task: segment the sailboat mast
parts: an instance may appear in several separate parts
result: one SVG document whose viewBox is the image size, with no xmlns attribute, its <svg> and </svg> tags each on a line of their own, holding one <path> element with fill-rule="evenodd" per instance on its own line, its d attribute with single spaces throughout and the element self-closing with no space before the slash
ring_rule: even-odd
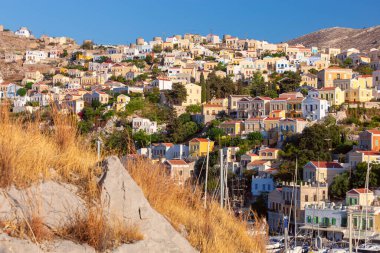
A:
<svg viewBox="0 0 380 253">
<path fill-rule="evenodd" d="M 297 244 L 297 219 L 296 215 L 297 207 L 297 194 L 298 188 L 297 188 L 298 170 L 298 160 L 296 155 L 296 159 L 295 176 L 295 180 L 294 197 L 294 245 L 296 248 Z"/>
<path fill-rule="evenodd" d="M 207 187 L 208 179 L 209 163 L 209 158 L 210 140 L 208 139 L 207 153 L 206 162 L 206 168 L 205 183 L 204 204 L 204 208 L 207 208 Z"/>
<path fill-rule="evenodd" d="M 364 222 L 365 226 L 364 228 L 365 230 L 365 240 L 364 244 L 366 247 L 367 243 L 367 234 L 368 220 L 368 199 L 369 183 L 370 165 L 370 158 L 368 153 L 367 160 L 368 158 L 367 165 L 367 169 L 365 185 L 366 203 L 365 224 Z"/>
</svg>

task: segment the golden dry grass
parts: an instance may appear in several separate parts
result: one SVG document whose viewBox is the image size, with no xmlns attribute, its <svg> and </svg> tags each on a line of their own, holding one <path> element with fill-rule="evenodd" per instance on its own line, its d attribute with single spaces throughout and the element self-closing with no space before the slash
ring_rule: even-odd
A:
<svg viewBox="0 0 380 253">
<path fill-rule="evenodd" d="M 202 252 L 265 252 L 265 244 L 267 237 L 260 232 L 265 231 L 266 227 L 264 221 L 258 221 L 254 226 L 253 230 L 259 233 L 254 236 L 248 235 L 246 222 L 234 217 L 229 211 L 221 208 L 215 200 L 209 200 L 207 210 L 204 209 L 202 196 L 200 190 L 194 190 L 189 186 L 182 187 L 177 185 L 168 178 L 161 166 L 142 159 L 138 159 L 133 161 L 128 161 L 126 166 L 133 178 L 143 190 L 145 195 L 153 207 L 166 217 L 167 217 L 176 229 L 180 230 L 182 225 L 186 228 L 187 234 L 187 238 L 192 245 Z"/>
<path fill-rule="evenodd" d="M 29 238 L 35 242 L 38 243 L 45 241 L 48 241 L 54 238 L 54 234 L 49 228 L 45 226 L 42 219 L 37 215 L 34 214 L 29 217 L 25 219 L 15 220 L 0 220 L 0 226 L 1 230 L 11 236 L 25 239 Z"/>
<path fill-rule="evenodd" d="M 96 165 L 97 159 L 96 155 L 89 146 L 83 145 L 83 141 L 77 134 L 75 123 L 72 119 L 58 115 L 54 117 L 54 126 L 43 127 L 42 122 L 38 120 L 27 120 L 23 122 L 19 119 L 14 119 L 9 116 L 8 108 L 5 106 L 0 106 L 0 187 L 6 187 L 12 184 L 18 187 L 25 187 L 36 181 L 56 177 L 60 180 L 85 183 L 88 185 L 81 185 L 90 189 L 95 190 L 96 185 L 93 182 L 92 178 L 96 169 Z"/>
<path fill-rule="evenodd" d="M 97 154 L 77 133 L 76 121 L 74 117 L 60 114 L 52 108 L 51 124 L 47 124 L 39 115 L 33 115 L 34 118 L 20 118 L 12 117 L 7 106 L 0 106 L 0 188 L 5 188 L 13 185 L 19 188 L 27 187 L 42 180 L 50 180 L 68 182 L 77 186 L 81 191 L 81 196 L 87 203 L 89 212 L 83 217 L 73 212 L 71 222 L 53 231 L 46 227 L 37 212 L 33 212 L 30 216 L 12 221 L 6 220 L 0 220 L 0 229 L 6 231 L 9 235 L 21 238 L 28 238 L 36 243 L 57 238 L 63 238 L 89 244 L 99 251 L 104 251 L 124 243 L 130 243 L 142 239 L 139 228 L 133 224 L 126 224 L 116 219 L 107 219 L 103 214 L 103 209 L 99 204 L 99 194 L 96 179 L 100 169 L 97 165 Z"/>
<path fill-rule="evenodd" d="M 122 244 L 135 242 L 143 239 L 143 236 L 140 232 L 139 228 L 134 224 L 126 224 L 116 217 L 110 220 L 105 218 L 101 207 L 99 206 L 90 209 L 85 217 L 75 213 L 69 224 L 67 224 L 57 233 L 62 237 L 76 241 L 79 243 L 86 243 L 94 248 L 98 251 L 102 252 L 109 249 L 115 248 Z"/>
</svg>

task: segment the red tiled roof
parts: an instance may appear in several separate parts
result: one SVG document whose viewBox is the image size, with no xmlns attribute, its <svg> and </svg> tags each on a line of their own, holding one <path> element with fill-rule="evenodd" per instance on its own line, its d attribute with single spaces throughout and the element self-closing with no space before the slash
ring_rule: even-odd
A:
<svg viewBox="0 0 380 253">
<path fill-rule="evenodd" d="M 271 148 L 267 148 L 259 151 L 262 152 L 273 152 L 278 151 L 281 149 Z"/>
<path fill-rule="evenodd" d="M 226 121 L 220 124 L 235 124 L 244 122 L 242 121 L 236 121 L 230 120 L 232 121 Z"/>
<path fill-rule="evenodd" d="M 254 99 L 258 98 L 262 100 L 272 100 L 272 98 L 263 96 L 259 96 Z"/>
<path fill-rule="evenodd" d="M 318 90 L 322 91 L 334 90 L 337 88 L 335 87 L 325 87 Z"/>
<path fill-rule="evenodd" d="M 281 117 L 268 117 L 264 120 L 266 121 L 269 120 L 267 121 L 274 120 L 279 120 L 283 118 Z"/>
<path fill-rule="evenodd" d="M 207 142 L 210 140 L 203 138 L 193 138 L 193 139 L 189 141 L 191 142 L 195 141 L 200 142 Z"/>
<path fill-rule="evenodd" d="M 340 163 L 335 162 L 319 161 L 310 161 L 310 163 L 312 163 L 315 167 L 320 168 L 343 168 Z"/>
<path fill-rule="evenodd" d="M 365 151 L 361 150 L 356 152 L 363 153 L 365 155 L 380 155 L 380 152 L 372 151 Z"/>
<path fill-rule="evenodd" d="M 351 194 L 360 193 L 358 194 L 367 193 L 372 193 L 372 191 L 368 189 L 364 188 L 355 188 L 357 189 L 352 189 L 347 193 Z"/>
<path fill-rule="evenodd" d="M 253 161 L 247 164 L 248 165 L 252 166 L 257 165 L 263 165 L 269 161 L 259 160 L 255 160 L 257 161 Z"/>
<path fill-rule="evenodd" d="M 167 160 L 168 163 L 172 165 L 189 165 L 183 160 Z"/>
<path fill-rule="evenodd" d="M 366 130 L 369 132 L 376 135 L 380 134 L 380 130 L 376 129 L 372 129 L 370 130 Z"/>
</svg>

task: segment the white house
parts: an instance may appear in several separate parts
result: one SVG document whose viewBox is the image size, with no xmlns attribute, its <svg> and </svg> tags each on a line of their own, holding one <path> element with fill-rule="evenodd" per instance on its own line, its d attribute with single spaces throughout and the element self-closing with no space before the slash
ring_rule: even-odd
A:
<svg viewBox="0 0 380 253">
<path fill-rule="evenodd" d="M 1 83 L 0 86 L 0 99 L 9 98 L 13 98 L 16 96 L 17 90 L 21 88 L 21 86 L 14 84 L 16 83 L 12 83 L 6 82 L 8 83 Z"/>
<path fill-rule="evenodd" d="M 172 80 L 169 79 L 165 77 L 158 77 L 157 79 L 152 81 L 151 86 L 154 87 L 158 87 L 160 91 L 163 90 L 171 90 L 172 88 Z"/>
<path fill-rule="evenodd" d="M 137 117 L 132 119 L 132 129 L 134 133 L 140 131 L 140 130 L 144 131 L 149 134 L 152 134 L 157 132 L 157 122 L 153 121 L 150 121 L 149 119 Z"/>
<path fill-rule="evenodd" d="M 219 44 L 220 42 L 220 37 L 218 35 L 212 34 L 208 34 L 206 37 L 207 42 L 213 44 Z"/>
<path fill-rule="evenodd" d="M 189 148 L 188 146 L 183 144 L 163 143 L 153 143 L 148 149 L 148 153 L 152 159 L 160 159 L 165 158 L 166 160 L 177 159 L 183 159 L 188 157 L 189 155 Z"/>
<path fill-rule="evenodd" d="M 27 28 L 25 27 L 21 27 L 20 29 L 15 32 L 15 35 L 24 37 L 28 38 L 32 36 L 32 35 L 31 31 Z"/>
<path fill-rule="evenodd" d="M 306 181 L 315 182 L 326 183 L 326 182 L 330 185 L 333 181 L 334 177 L 348 170 L 347 169 L 347 168 L 342 165 L 345 165 L 334 161 L 333 162 L 321 161 L 310 161 L 304 166 L 303 171 L 303 180 Z"/>
<path fill-rule="evenodd" d="M 290 62 L 288 60 L 284 59 L 279 59 L 281 60 L 277 60 L 275 64 L 276 68 L 276 72 L 281 74 L 287 71 L 291 71 L 296 72 L 296 68 L 294 66 L 290 65 Z"/>
<path fill-rule="evenodd" d="M 340 205 L 336 205 L 332 202 L 330 203 L 326 203 L 322 202 L 319 206 L 315 204 L 310 204 L 305 207 L 305 214 L 304 229 L 312 229 L 318 227 L 320 231 L 326 232 L 327 239 L 334 241 L 340 241 L 343 239 L 344 233 L 347 228 L 347 211 L 345 206 Z"/>
<path fill-rule="evenodd" d="M 304 118 L 309 119 L 313 121 L 322 119 L 328 115 L 329 104 L 327 100 L 317 98 L 309 96 L 307 96 L 302 102 L 302 113 Z"/>
<path fill-rule="evenodd" d="M 272 177 L 270 174 L 266 173 L 265 173 L 261 176 L 252 176 L 251 191 L 252 195 L 254 196 L 258 196 L 264 193 L 268 193 L 273 191 L 275 188 L 274 182 Z"/>
<path fill-rule="evenodd" d="M 36 50 L 30 50 L 26 51 L 25 59 L 25 63 L 30 64 L 36 63 L 40 62 L 40 61 L 48 58 L 48 53 L 44 51 Z"/>
<path fill-rule="evenodd" d="M 48 106 L 50 102 L 50 96 L 48 94 L 42 93 L 36 93 L 30 97 L 30 100 L 34 102 L 38 102 L 40 106 Z"/>
</svg>

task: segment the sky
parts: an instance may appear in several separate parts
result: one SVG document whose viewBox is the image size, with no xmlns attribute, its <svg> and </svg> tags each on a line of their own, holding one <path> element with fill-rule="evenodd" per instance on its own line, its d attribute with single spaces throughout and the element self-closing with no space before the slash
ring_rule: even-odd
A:
<svg viewBox="0 0 380 253">
<path fill-rule="evenodd" d="M 86 39 L 90 39 L 99 44 L 127 44 L 134 42 L 136 38 L 141 36 L 147 40 L 151 40 L 153 36 L 168 37 L 176 34 L 197 33 L 205 35 L 212 33 L 220 35 L 229 34 L 243 38 L 251 38 L 273 42 L 282 42 L 323 28 L 338 27 L 360 28 L 380 25 L 380 0 L 321 0 L 317 1 L 297 0 L 181 0 L 110 0 L 106 1 L 96 0 L 2 0 L 0 6 L 0 23 L 5 27 L 14 31 L 22 26 L 26 26 L 38 37 L 43 34 L 51 36 L 65 36 L 73 38 L 79 43 Z"/>
</svg>

